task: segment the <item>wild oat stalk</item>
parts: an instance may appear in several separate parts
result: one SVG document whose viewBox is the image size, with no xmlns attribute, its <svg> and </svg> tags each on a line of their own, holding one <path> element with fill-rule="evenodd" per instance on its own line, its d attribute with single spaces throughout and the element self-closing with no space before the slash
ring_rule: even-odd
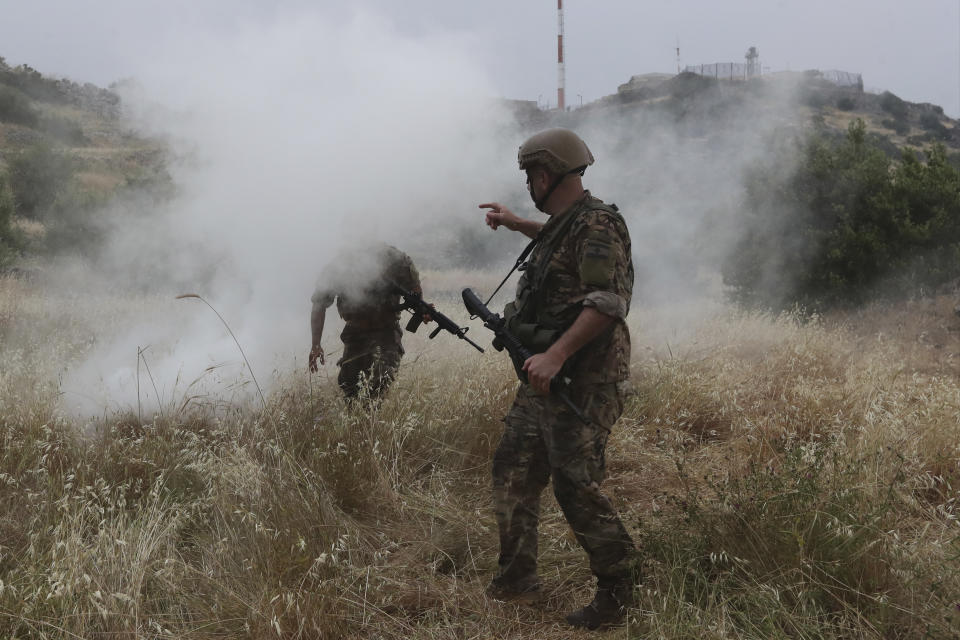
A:
<svg viewBox="0 0 960 640">
<path fill-rule="evenodd" d="M 192 293 L 178 295 L 175 299 L 186 299 L 191 298 L 200 300 L 210 308 L 217 316 L 230 334 L 238 348 L 244 360 L 253 380 L 261 400 L 264 412 L 266 413 L 267 409 L 264 395 L 251 366 L 240 343 L 229 325 L 220 313 L 207 301 L 200 295 Z"/>
</svg>

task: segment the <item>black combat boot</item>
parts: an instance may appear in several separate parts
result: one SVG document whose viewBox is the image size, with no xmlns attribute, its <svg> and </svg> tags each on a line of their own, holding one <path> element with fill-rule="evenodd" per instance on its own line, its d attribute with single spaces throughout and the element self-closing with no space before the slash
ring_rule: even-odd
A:
<svg viewBox="0 0 960 640">
<path fill-rule="evenodd" d="M 597 630 L 623 624 L 629 607 L 633 604 L 633 582 L 628 579 L 611 580 L 600 578 L 598 582 L 597 591 L 592 601 L 587 605 L 567 615 L 565 619 L 567 623 L 575 627 L 591 630 Z"/>
<path fill-rule="evenodd" d="M 493 579 L 484 592 L 492 599 L 508 602 L 514 602 L 524 604 L 533 604 L 541 601 L 543 597 L 539 580 L 535 575 L 531 578 L 515 582 L 510 582 Z"/>
</svg>

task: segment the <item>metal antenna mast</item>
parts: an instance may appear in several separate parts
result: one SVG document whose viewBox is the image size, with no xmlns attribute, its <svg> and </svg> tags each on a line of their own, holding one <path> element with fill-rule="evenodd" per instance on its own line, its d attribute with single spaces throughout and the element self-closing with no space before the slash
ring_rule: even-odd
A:
<svg viewBox="0 0 960 640">
<path fill-rule="evenodd" d="M 558 0 L 558 109 L 565 110 L 565 77 L 564 54 L 564 46 L 563 42 L 564 32 L 564 17 L 562 4 L 563 0 Z"/>
</svg>

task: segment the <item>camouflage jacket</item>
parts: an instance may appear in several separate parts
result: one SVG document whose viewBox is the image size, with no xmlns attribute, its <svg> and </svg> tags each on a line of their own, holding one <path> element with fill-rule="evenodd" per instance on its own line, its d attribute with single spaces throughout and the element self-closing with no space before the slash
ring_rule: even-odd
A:
<svg viewBox="0 0 960 640">
<path fill-rule="evenodd" d="M 399 342 L 402 333 L 399 326 L 400 308 L 400 295 L 393 290 L 393 284 L 410 291 L 419 291 L 421 287 L 419 273 L 410 257 L 395 247 L 384 245 L 375 251 L 360 255 L 342 255 L 324 269 L 319 284 L 311 298 L 313 304 L 328 308 L 336 301 L 338 312 L 345 324 L 340 337 L 345 342 L 370 339 L 375 336 L 383 340 Z"/>
<path fill-rule="evenodd" d="M 615 323 L 570 358 L 565 370 L 576 384 L 588 384 L 618 382 L 629 378 L 630 339 L 625 320 L 630 305 L 634 278 L 630 238 L 625 222 L 617 210 L 586 192 L 584 197 L 564 212 L 551 217 L 541 230 L 540 239 L 518 284 L 516 300 L 507 307 L 508 328 L 535 352 L 542 352 L 572 325 L 584 307 L 592 307 L 616 319 Z"/>
</svg>

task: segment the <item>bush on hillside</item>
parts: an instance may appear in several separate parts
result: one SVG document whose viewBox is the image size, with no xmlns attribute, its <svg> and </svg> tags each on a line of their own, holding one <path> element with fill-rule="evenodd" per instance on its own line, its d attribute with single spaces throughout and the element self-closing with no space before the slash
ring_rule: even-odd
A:
<svg viewBox="0 0 960 640">
<path fill-rule="evenodd" d="M 856 107 L 856 103 L 852 97 L 848 96 L 841 96 L 837 101 L 837 109 L 844 111 L 851 111 Z"/>
<path fill-rule="evenodd" d="M 49 254 L 74 254 L 91 257 L 97 254 L 106 238 L 106 229 L 103 223 L 103 213 L 113 194 L 100 192 L 84 188 L 76 182 L 71 182 L 63 191 L 44 217 L 46 229 L 46 233 L 42 249 Z"/>
<path fill-rule="evenodd" d="M 75 159 L 69 155 L 56 150 L 48 144 L 41 143 L 28 148 L 9 159 L 9 178 L 15 201 L 17 213 L 22 216 L 36 219 L 44 216 L 61 195 L 65 192 L 75 171 Z"/>
<path fill-rule="evenodd" d="M 908 107 L 905 101 L 889 91 L 885 91 L 880 98 L 880 105 L 883 110 L 891 114 L 895 119 L 904 120 L 908 117 Z"/>
<path fill-rule="evenodd" d="M 54 103 L 68 103 L 67 97 L 62 89 L 60 81 L 45 77 L 38 71 L 28 65 L 20 65 L 13 67 L 2 65 L 0 69 L 0 83 L 17 89 L 35 100 Z"/>
<path fill-rule="evenodd" d="M 14 212 L 14 199 L 5 176 L 0 173 L 0 268 L 7 266 L 16 256 L 21 245 L 21 241 L 18 234 L 12 224 Z"/>
<path fill-rule="evenodd" d="M 911 130 L 909 125 L 905 120 L 885 119 L 881 122 L 881 125 L 896 132 L 899 135 L 906 135 Z"/>
<path fill-rule="evenodd" d="M 748 178 L 744 203 L 747 231 L 723 266 L 723 277 L 734 298 L 741 303 L 783 309 L 798 305 L 810 310 L 859 305 L 875 296 L 906 297 L 934 289 L 960 274 L 960 172 L 948 162 L 945 147 L 937 144 L 923 163 L 912 151 L 904 151 L 899 164 L 871 142 L 861 119 L 850 125 L 846 139 L 834 143 L 817 137 L 801 145 L 799 165 L 792 157 L 756 168 Z"/>
<path fill-rule="evenodd" d="M 875 132 L 869 132 L 866 137 L 866 141 L 869 145 L 883 151 L 889 157 L 895 160 L 899 160 L 902 154 L 902 149 L 887 135 L 880 134 Z"/>
<path fill-rule="evenodd" d="M 932 112 L 928 112 L 922 114 L 919 118 L 919 123 L 922 128 L 931 134 L 934 139 L 943 140 L 949 140 L 951 136 L 951 132 L 941 121 L 939 116 Z"/>
<path fill-rule="evenodd" d="M 80 125 L 75 121 L 65 117 L 54 115 L 43 116 L 40 122 L 40 126 L 42 130 L 52 137 L 62 142 L 72 146 L 81 146 L 89 143 Z"/>
<path fill-rule="evenodd" d="M 39 116 L 32 106 L 29 100 L 20 92 L 14 89 L 0 85 L 0 122 L 5 122 L 23 125 L 30 127 L 35 127 L 39 120 Z"/>
</svg>

